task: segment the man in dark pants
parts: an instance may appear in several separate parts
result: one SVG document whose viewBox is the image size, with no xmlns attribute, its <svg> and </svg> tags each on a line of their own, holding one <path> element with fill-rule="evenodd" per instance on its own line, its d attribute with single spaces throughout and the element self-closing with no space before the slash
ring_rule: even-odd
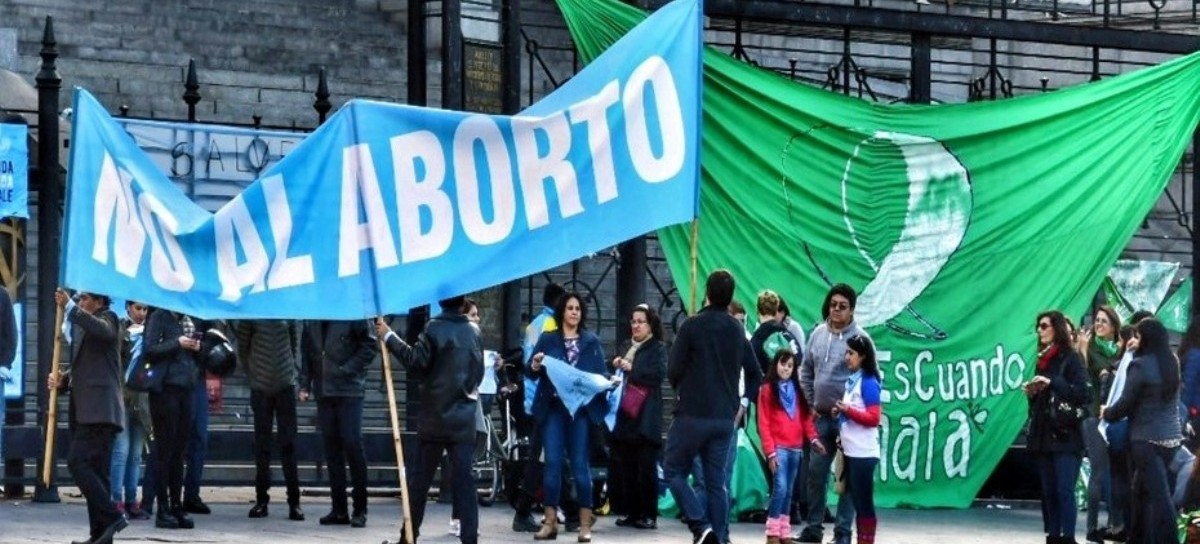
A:
<svg viewBox="0 0 1200 544">
<path fill-rule="evenodd" d="M 70 426 L 73 433 L 67 460 L 73 478 L 87 502 L 90 531 L 89 544 L 111 544 L 114 535 L 129 525 L 111 500 L 110 473 L 113 443 L 125 420 L 124 407 L 122 403 L 119 349 L 119 328 L 117 316 L 109 309 L 110 299 L 106 296 L 87 293 L 80 294 L 78 304 L 71 300 L 64 290 L 58 289 L 55 295 L 56 302 L 64 311 L 64 317 L 71 327 L 71 366 L 69 374 L 50 374 L 48 386 L 53 389 L 71 382 Z"/>
<path fill-rule="evenodd" d="M 297 424 L 296 384 L 300 358 L 301 323 L 293 320 L 243 320 L 234 324 L 238 348 L 251 387 L 251 405 L 254 415 L 254 437 L 256 456 L 256 502 L 248 514 L 252 518 L 262 518 L 268 515 L 269 491 L 271 484 L 271 470 L 270 463 L 273 423 L 277 425 L 281 465 L 287 489 L 288 518 L 295 521 L 303 521 L 305 516 L 299 504 L 300 495 L 295 447 Z"/>
<path fill-rule="evenodd" d="M 448 453 L 452 468 L 454 506 L 461 519 L 460 541 L 464 544 L 476 544 L 478 540 L 478 505 L 471 466 L 475 443 L 475 419 L 478 408 L 478 388 L 483 378 L 483 352 L 478 332 L 461 312 L 464 296 L 439 301 L 441 313 L 430 320 L 425 330 L 413 345 L 408 345 L 381 320 L 376 321 L 376 332 L 385 339 L 389 351 L 399 359 L 403 366 L 420 380 L 419 396 L 420 410 L 417 434 L 419 445 L 417 468 L 408 493 L 411 498 L 411 526 L 414 539 L 418 536 L 434 471 L 443 454 Z M 399 542 L 405 542 L 403 529 Z"/>
<path fill-rule="evenodd" d="M 742 367 L 757 364 L 742 326 L 727 312 L 736 285 L 733 277 L 727 270 L 717 270 L 708 277 L 706 284 L 706 306 L 681 325 L 669 357 L 668 378 L 677 393 L 676 416 L 669 430 L 664 455 L 664 472 L 671 490 L 683 512 L 683 517 L 693 534 L 695 543 L 716 544 L 727 529 L 729 505 L 726 469 L 739 403 L 738 382 Z M 700 456 L 706 486 L 706 512 L 687 480 L 694 457 Z"/>
<path fill-rule="evenodd" d="M 18 334 L 15 316 L 12 303 L 6 288 L 0 285 L 0 406 L 3 406 L 5 382 L 12 381 L 11 366 L 15 357 L 18 340 Z M 3 452 L 3 421 L 0 417 L 0 464 L 3 464 L 4 457 Z M 16 364 L 23 364 L 23 361 L 17 361 Z"/>
<path fill-rule="evenodd" d="M 319 520 L 321 525 L 349 525 L 356 528 L 365 527 L 367 514 L 366 465 L 362 433 L 363 397 L 368 367 L 378 356 L 378 348 L 368 320 L 347 321 L 310 321 L 305 323 L 302 337 L 303 353 L 301 370 L 299 400 L 304 402 L 311 396 L 317 399 L 318 419 L 323 439 L 330 480 L 332 510 Z M 353 512 L 348 514 L 346 489 L 346 466 L 348 462 L 353 489 Z"/>
</svg>

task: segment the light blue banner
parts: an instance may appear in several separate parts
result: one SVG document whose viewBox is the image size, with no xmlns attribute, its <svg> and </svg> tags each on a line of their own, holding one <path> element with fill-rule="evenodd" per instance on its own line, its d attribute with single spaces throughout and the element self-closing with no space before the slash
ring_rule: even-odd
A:
<svg viewBox="0 0 1200 544">
<path fill-rule="evenodd" d="M 564 361 L 552 357 L 545 356 L 542 361 L 546 374 L 555 387 L 555 391 L 570 414 L 574 417 L 579 409 L 588 403 L 599 394 L 612 389 L 617 386 L 614 382 L 602 375 L 579 370 Z"/>
<path fill-rule="evenodd" d="M 13 124 L 0 124 L 0 217 L 16 217 L 28 219 L 28 126 Z"/>
<path fill-rule="evenodd" d="M 351 319 L 405 312 L 413 306 L 487 287 L 549 269 L 644 233 L 695 218 L 699 172 L 701 12 L 697 0 L 678 0 L 654 14 L 554 93 L 515 117 L 472 114 L 354 100 L 232 200 L 211 214 L 182 193 L 87 92 L 76 90 L 62 278 L 67 286 L 211 318 L 304 318 Z"/>
</svg>

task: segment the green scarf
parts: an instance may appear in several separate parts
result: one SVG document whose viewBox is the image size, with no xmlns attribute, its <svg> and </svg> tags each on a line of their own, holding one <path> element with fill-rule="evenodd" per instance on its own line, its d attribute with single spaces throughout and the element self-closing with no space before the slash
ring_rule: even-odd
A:
<svg viewBox="0 0 1200 544">
<path fill-rule="evenodd" d="M 1103 339 L 1099 337 L 1095 337 L 1092 342 L 1102 354 L 1109 358 L 1114 358 L 1118 350 L 1118 346 L 1116 342 Z"/>
</svg>

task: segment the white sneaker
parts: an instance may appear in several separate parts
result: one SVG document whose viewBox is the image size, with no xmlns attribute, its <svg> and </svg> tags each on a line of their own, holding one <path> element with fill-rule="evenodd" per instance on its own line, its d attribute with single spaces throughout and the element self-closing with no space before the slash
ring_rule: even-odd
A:
<svg viewBox="0 0 1200 544">
<path fill-rule="evenodd" d="M 460 520 L 456 519 L 451 519 L 449 523 L 449 534 L 450 534 L 456 537 L 460 536 L 461 529 L 461 525 Z"/>
</svg>

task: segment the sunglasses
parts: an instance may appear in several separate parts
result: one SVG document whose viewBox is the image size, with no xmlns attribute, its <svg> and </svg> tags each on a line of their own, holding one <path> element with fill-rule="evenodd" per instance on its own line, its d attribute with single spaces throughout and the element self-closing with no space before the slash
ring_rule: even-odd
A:
<svg viewBox="0 0 1200 544">
<path fill-rule="evenodd" d="M 1048 323 L 1038 323 L 1036 326 L 1037 330 L 1041 330 L 1050 328 L 1052 326 Z"/>
<path fill-rule="evenodd" d="M 838 301 L 829 303 L 829 308 L 833 310 L 844 310 L 849 309 L 850 305 L 846 302 Z"/>
</svg>

